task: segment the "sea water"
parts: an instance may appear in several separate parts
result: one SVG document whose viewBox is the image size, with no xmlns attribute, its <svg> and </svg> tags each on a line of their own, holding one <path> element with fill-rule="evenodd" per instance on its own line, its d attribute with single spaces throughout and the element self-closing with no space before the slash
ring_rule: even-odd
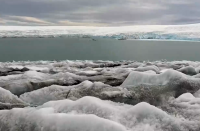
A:
<svg viewBox="0 0 200 131">
<path fill-rule="evenodd" d="M 33 61 L 42 60 L 87 60 L 110 60 L 114 61 L 123 60 L 149 61 L 160 60 L 165 59 L 170 61 L 175 60 L 183 60 L 200 61 L 200 42 L 184 41 L 168 41 L 146 40 L 119 40 L 103 38 L 98 38 L 94 39 L 90 38 L 0 38 L 0 62 L 9 61 L 24 61 L 29 60 Z"/>
</svg>

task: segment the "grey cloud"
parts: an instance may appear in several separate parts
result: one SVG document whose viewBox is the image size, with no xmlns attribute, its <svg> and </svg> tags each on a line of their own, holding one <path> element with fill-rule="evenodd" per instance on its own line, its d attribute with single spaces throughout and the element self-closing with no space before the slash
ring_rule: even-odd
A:
<svg viewBox="0 0 200 131">
<path fill-rule="evenodd" d="M 178 24 L 197 23 L 199 22 L 200 12 L 199 5 L 200 7 L 200 0 L 175 0 L 177 1 L 171 0 L 0 0 L 0 18 L 4 19 L 4 23 L 0 20 L 0 24 L 6 24 L 7 23 L 11 24 L 15 24 L 14 20 L 22 25 L 23 23 L 27 23 L 35 25 L 39 25 L 43 24 L 52 25 L 52 24 L 59 25 L 64 23 L 66 25 L 67 23 L 79 25 L 83 23 L 87 23 L 86 25 L 97 23 L 96 25 L 106 25 L 115 26 L 122 25 L 145 24 Z"/>
</svg>

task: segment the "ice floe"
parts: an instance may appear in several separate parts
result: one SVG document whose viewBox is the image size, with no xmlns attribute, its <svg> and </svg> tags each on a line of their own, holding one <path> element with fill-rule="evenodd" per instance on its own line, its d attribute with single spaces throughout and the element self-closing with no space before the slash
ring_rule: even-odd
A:
<svg viewBox="0 0 200 131">
<path fill-rule="evenodd" d="M 84 97 L 76 101 L 68 100 L 50 101 L 36 108 L 32 107 L 21 109 L 16 108 L 11 110 L 6 110 L 0 111 L 0 121 L 1 129 L 6 130 L 19 130 L 34 131 L 38 130 L 49 131 L 73 130 L 82 131 L 95 131 L 93 130 L 102 131 L 108 131 L 112 130 L 119 131 L 157 131 L 170 131 L 168 130 L 177 131 L 187 131 L 192 130 L 196 131 L 200 128 L 198 118 L 190 119 L 184 118 L 180 112 L 178 117 L 178 115 L 172 115 L 156 107 L 144 102 L 134 105 L 128 105 L 119 103 L 115 103 L 110 101 L 104 101 L 94 97 Z M 10 119 L 9 115 L 12 115 L 12 119 Z"/>
<path fill-rule="evenodd" d="M 24 102 L 16 96 L 9 91 L 4 89 L 0 87 L 0 109 L 9 109 L 19 107 L 25 107 L 29 105 L 30 104 L 28 104 Z"/>
<path fill-rule="evenodd" d="M 71 130 L 82 131 L 108 131 L 113 130 L 118 131 L 199 131 L 200 127 L 200 81 L 199 72 L 200 62 L 184 61 L 174 61 L 170 62 L 166 61 L 139 62 L 133 61 L 68 61 L 32 61 L 10 62 L 0 63 L 0 130 L 7 131 L 41 131 L 67 131 Z"/>
</svg>

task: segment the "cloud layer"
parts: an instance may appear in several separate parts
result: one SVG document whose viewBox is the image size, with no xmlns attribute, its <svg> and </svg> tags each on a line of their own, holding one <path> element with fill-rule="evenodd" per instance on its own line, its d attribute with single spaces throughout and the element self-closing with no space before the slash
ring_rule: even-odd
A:
<svg viewBox="0 0 200 131">
<path fill-rule="evenodd" d="M 77 26 L 81 25 L 88 26 L 111 26 L 143 24 L 177 24 L 200 23 L 200 10 L 199 8 L 200 4 L 199 0 L 161 0 L 0 0 L 0 25 L 62 25 Z"/>
</svg>

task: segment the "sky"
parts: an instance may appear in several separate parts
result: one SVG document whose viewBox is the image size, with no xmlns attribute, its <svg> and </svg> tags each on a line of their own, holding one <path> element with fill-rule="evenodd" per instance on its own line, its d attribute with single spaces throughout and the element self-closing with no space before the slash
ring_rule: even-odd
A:
<svg viewBox="0 0 200 131">
<path fill-rule="evenodd" d="M 27 26 L 56 26 L 60 25 L 69 26 L 115 26 L 138 25 L 168 25 L 187 24 L 200 23 L 200 0 L 0 0 L 0 25 L 20 25 Z"/>
</svg>

